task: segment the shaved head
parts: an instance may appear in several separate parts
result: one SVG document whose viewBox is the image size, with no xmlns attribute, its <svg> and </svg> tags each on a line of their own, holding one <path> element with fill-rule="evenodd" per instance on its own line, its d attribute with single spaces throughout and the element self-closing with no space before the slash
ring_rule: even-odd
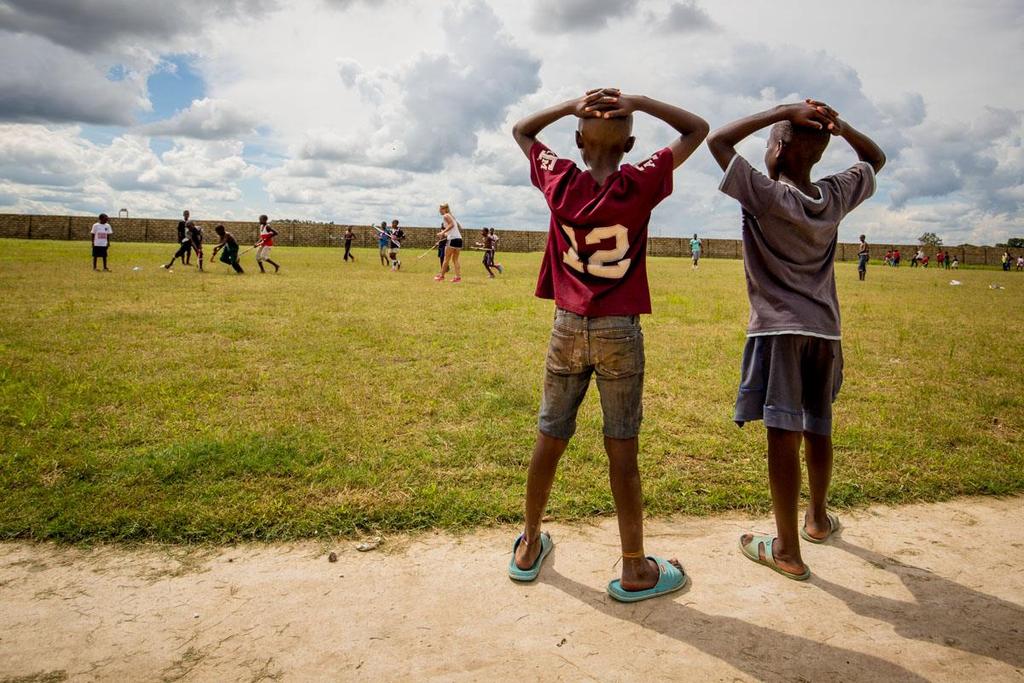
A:
<svg viewBox="0 0 1024 683">
<path fill-rule="evenodd" d="M 769 144 L 774 145 L 780 142 L 797 156 L 815 163 L 819 160 L 827 147 L 832 134 L 826 129 L 817 129 L 805 126 L 795 126 L 789 121 L 782 121 L 773 125 L 770 131 Z"/>
<path fill-rule="evenodd" d="M 578 131 L 585 145 L 591 145 L 595 148 L 610 149 L 624 146 L 631 136 L 634 117 L 630 116 L 606 119 L 600 118 L 581 118 L 578 127 Z"/>
</svg>

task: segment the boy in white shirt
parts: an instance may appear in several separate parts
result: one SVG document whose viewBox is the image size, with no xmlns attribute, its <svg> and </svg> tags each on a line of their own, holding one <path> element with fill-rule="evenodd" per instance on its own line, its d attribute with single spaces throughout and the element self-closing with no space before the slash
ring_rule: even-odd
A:
<svg viewBox="0 0 1024 683">
<path fill-rule="evenodd" d="M 102 271 L 109 272 L 107 261 L 108 249 L 110 236 L 113 232 L 112 227 L 108 224 L 109 219 L 106 214 L 100 214 L 98 218 L 98 222 L 93 225 L 91 231 L 93 266 L 94 271 L 98 270 L 97 265 L 97 259 L 102 259 L 103 263 Z"/>
</svg>

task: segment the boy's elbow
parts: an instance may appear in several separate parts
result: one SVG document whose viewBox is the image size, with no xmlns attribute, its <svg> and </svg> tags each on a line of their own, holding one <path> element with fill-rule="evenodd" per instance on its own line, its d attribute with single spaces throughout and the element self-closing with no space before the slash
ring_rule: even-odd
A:
<svg viewBox="0 0 1024 683">
<path fill-rule="evenodd" d="M 699 123 L 696 127 L 693 134 L 697 136 L 702 140 L 707 139 L 709 135 L 710 131 L 710 126 L 706 120 L 700 119 Z"/>
<path fill-rule="evenodd" d="M 877 159 L 872 162 L 873 170 L 877 173 L 882 170 L 886 163 L 887 159 L 885 154 L 879 149 L 879 154 Z"/>
</svg>

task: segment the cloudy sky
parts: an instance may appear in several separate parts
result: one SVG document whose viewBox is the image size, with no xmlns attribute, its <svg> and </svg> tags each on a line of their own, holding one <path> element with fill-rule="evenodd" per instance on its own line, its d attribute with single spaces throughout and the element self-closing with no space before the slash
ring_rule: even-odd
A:
<svg viewBox="0 0 1024 683">
<path fill-rule="evenodd" d="M 675 102 L 704 116 L 713 126 L 773 104 L 810 97 L 826 100 L 881 144 L 889 156 L 875 199 L 845 222 L 840 236 L 849 241 L 862 231 L 875 241 L 910 240 L 934 230 L 949 243 L 993 243 L 1024 234 L 1024 5 L 1018 0 L 836 3 L 652 0 L 0 0 L 0 212 L 94 213 L 127 207 L 133 215 L 170 217 L 189 207 L 200 218 L 304 218 L 362 223 L 398 217 L 410 225 L 434 225 L 438 201 L 448 200 L 464 224 L 544 229 L 547 221 L 543 199 L 529 184 L 527 164 L 510 136 L 511 123 L 524 114 L 601 85 Z M 738 211 L 716 188 L 721 173 L 704 147 L 676 175 L 676 191 L 651 220 L 654 234 L 737 237 Z M 671 134 L 663 125 L 640 117 L 634 161 L 666 143 Z M 575 157 L 571 121 L 563 121 L 541 135 L 561 155 Z M 855 159 L 840 139 L 833 142 L 820 168 L 822 174 L 845 167 Z M 765 140 L 753 137 L 740 151 L 759 162 Z"/>
</svg>

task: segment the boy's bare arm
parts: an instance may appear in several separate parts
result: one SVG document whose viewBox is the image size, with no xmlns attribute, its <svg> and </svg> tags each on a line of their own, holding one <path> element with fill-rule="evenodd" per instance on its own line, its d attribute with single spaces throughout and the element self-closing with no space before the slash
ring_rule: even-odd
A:
<svg viewBox="0 0 1024 683">
<path fill-rule="evenodd" d="M 562 118 L 572 115 L 582 118 L 596 118 L 601 116 L 603 111 L 611 105 L 618 92 L 611 89 L 594 89 L 587 92 L 583 97 L 572 99 L 527 116 L 516 123 L 513 128 L 513 136 L 525 155 L 529 155 L 530 148 L 537 142 L 537 135 L 546 127 Z"/>
<path fill-rule="evenodd" d="M 617 101 L 611 103 L 613 106 L 601 115 L 605 118 L 614 118 L 620 116 L 627 116 L 637 110 L 664 121 L 680 133 L 680 137 L 670 143 L 669 147 L 673 155 L 673 167 L 678 168 L 699 146 L 708 134 L 709 124 L 702 118 L 681 108 L 644 96 L 619 94 L 616 89 Z M 610 88 L 604 92 L 611 92 Z"/>
<path fill-rule="evenodd" d="M 709 149 L 717 162 L 724 171 L 736 154 L 735 146 L 741 141 L 758 130 L 782 121 L 789 120 L 795 125 L 809 126 L 814 128 L 821 129 L 834 122 L 835 118 L 830 117 L 827 111 L 808 100 L 804 102 L 777 106 L 765 111 L 742 118 L 717 129 L 710 134 L 707 139 Z"/>
<path fill-rule="evenodd" d="M 808 99 L 807 103 L 816 107 L 832 119 L 828 126 L 829 131 L 834 135 L 839 136 L 846 140 L 858 156 L 859 160 L 870 164 L 876 173 L 885 165 L 886 157 L 882 149 L 872 140 L 867 136 L 854 128 L 848 123 L 840 118 L 839 114 L 825 103 Z"/>
</svg>

